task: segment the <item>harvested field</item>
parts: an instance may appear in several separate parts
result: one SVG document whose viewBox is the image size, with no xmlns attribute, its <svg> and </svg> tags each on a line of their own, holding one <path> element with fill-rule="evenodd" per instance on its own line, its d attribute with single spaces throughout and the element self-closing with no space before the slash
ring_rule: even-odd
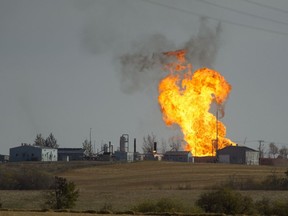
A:
<svg viewBox="0 0 288 216">
<path fill-rule="evenodd" d="M 264 179 L 269 175 L 273 174 L 284 177 L 284 172 L 288 169 L 285 167 L 255 166 L 216 164 L 196 164 L 165 162 L 142 162 L 91 166 L 68 170 L 58 174 L 75 183 L 81 192 L 75 210 L 94 210 L 98 211 L 104 208 L 108 208 L 114 211 L 125 211 L 130 209 L 133 205 L 146 200 L 156 200 L 164 197 L 180 200 L 184 205 L 189 206 L 193 205 L 201 193 L 218 184 L 225 181 L 232 176 L 235 178 L 252 178 L 260 181 Z M 42 191 L 0 191 L 3 208 L 30 209 L 41 209 L 42 195 Z M 241 191 L 241 193 L 251 196 L 254 200 L 260 199 L 264 196 L 273 199 L 288 198 L 288 191 L 259 191 Z"/>
</svg>

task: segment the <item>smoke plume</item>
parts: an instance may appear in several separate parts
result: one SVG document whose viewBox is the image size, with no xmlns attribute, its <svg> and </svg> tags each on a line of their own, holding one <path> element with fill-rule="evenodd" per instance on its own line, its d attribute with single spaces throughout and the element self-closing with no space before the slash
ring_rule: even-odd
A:
<svg viewBox="0 0 288 216">
<path fill-rule="evenodd" d="M 166 36 L 161 34 L 153 35 L 144 40 L 137 42 L 133 47 L 133 51 L 120 56 L 121 68 L 121 87 L 123 92 L 128 93 L 132 93 L 146 88 L 155 82 L 158 82 L 163 75 L 163 65 L 168 62 L 170 57 L 163 54 L 164 52 L 185 49 L 186 51 L 186 59 L 192 64 L 194 69 L 201 67 L 211 67 L 214 63 L 219 46 L 219 38 L 221 30 L 221 26 L 219 22 L 216 27 L 211 27 L 205 18 L 201 18 L 200 21 L 199 31 L 196 37 L 192 37 L 185 43 L 178 47 L 172 42 L 167 39 Z"/>
</svg>

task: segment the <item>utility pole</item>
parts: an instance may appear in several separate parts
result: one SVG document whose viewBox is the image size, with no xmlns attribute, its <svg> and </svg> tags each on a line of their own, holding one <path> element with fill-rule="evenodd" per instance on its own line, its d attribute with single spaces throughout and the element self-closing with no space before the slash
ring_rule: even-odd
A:
<svg viewBox="0 0 288 216">
<path fill-rule="evenodd" d="M 215 150 L 215 155 L 217 154 L 218 146 L 218 108 L 217 106 L 216 113 L 216 124 L 215 128 L 216 132 L 216 135 L 215 139 L 212 140 L 212 156 L 214 153 L 214 148 Z"/>
<path fill-rule="evenodd" d="M 219 119 L 218 112 L 218 107 L 217 105 L 216 118 L 216 153 L 218 149 L 218 117 Z"/>
<path fill-rule="evenodd" d="M 262 142 L 263 144 L 264 140 L 258 140 L 259 144 L 258 151 L 259 149 L 259 158 L 263 158 L 264 154 L 263 156 L 263 147 Z"/>
<path fill-rule="evenodd" d="M 92 128 L 90 128 L 90 135 L 89 133 L 90 141 L 89 142 L 91 146 L 91 132 Z"/>
</svg>

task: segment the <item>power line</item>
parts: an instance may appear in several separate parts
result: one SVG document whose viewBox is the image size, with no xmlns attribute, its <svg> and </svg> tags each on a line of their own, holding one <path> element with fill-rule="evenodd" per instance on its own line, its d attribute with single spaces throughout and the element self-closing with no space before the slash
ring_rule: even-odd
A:
<svg viewBox="0 0 288 216">
<path fill-rule="evenodd" d="M 235 9 L 228 7 L 217 4 L 213 2 L 210 2 L 206 0 L 196 0 L 196 1 L 211 5 L 213 5 L 215 7 L 221 8 L 223 9 L 232 11 L 239 14 L 247 15 L 252 17 L 261 19 L 272 22 L 284 25 L 287 25 L 288 27 L 288 23 L 286 22 L 284 22 L 273 19 L 262 16 L 261 16 L 254 14 L 249 13 Z"/>
<path fill-rule="evenodd" d="M 168 5 L 161 3 L 149 0 L 139 0 L 141 1 L 156 5 L 168 8 L 169 9 L 177 10 L 184 13 L 189 14 L 193 14 L 197 16 L 209 18 L 208 19 L 219 21 L 225 23 L 232 24 L 230 25 L 235 25 L 247 28 L 271 33 L 286 36 L 288 36 L 288 33 L 277 31 L 267 29 L 244 24 L 238 23 L 231 21 L 223 19 L 215 18 L 211 16 L 204 15 L 200 13 L 192 11 L 186 9 L 180 8 L 174 6 Z"/>
<path fill-rule="evenodd" d="M 255 2 L 251 0 L 243 0 L 241 1 L 245 1 L 252 4 L 263 7 L 274 10 L 280 12 L 284 13 L 288 13 L 288 10 L 286 10 L 279 8 L 271 6 L 261 3 Z"/>
<path fill-rule="evenodd" d="M 288 145 L 288 143 L 286 143 L 275 141 L 259 140 L 246 140 L 245 143 L 259 143 L 261 141 L 261 143 L 268 143 L 268 144 L 272 143 L 280 145 Z"/>
</svg>

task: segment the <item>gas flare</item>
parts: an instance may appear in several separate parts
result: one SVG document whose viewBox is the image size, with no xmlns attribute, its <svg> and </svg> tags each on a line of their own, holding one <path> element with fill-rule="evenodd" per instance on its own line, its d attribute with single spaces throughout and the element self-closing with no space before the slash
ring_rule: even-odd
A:
<svg viewBox="0 0 288 216">
<path fill-rule="evenodd" d="M 207 68 L 203 68 L 196 70 L 193 74 L 191 64 L 187 63 L 185 58 L 186 50 L 180 50 L 176 51 L 163 53 L 169 58 L 174 60 L 166 64 L 165 69 L 169 70 L 170 74 L 160 81 L 159 86 L 159 95 L 158 99 L 163 116 L 163 119 L 168 126 L 175 124 L 179 125 L 183 133 L 186 143 L 185 150 L 191 151 L 194 156 L 208 156 L 215 155 L 217 149 L 220 149 L 228 145 L 235 145 L 232 141 L 226 138 L 226 129 L 223 123 L 219 121 L 218 114 L 218 107 L 215 115 L 209 112 L 210 107 L 212 102 L 216 102 L 217 106 L 222 107 L 230 92 L 232 87 L 221 74 L 214 70 Z"/>
</svg>

